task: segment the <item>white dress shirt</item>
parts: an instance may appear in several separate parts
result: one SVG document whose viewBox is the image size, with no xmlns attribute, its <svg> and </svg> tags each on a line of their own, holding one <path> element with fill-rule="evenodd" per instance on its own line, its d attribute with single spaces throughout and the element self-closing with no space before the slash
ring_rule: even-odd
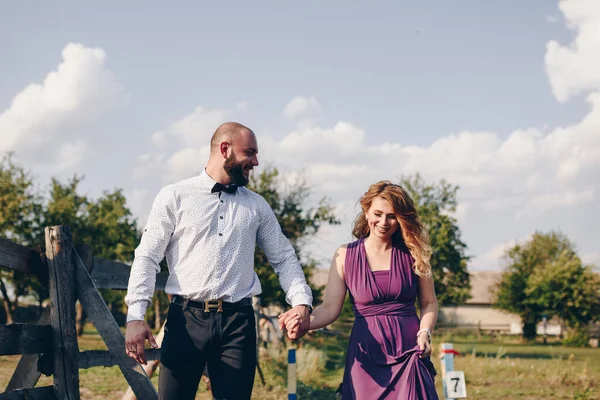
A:
<svg viewBox="0 0 600 400">
<path fill-rule="evenodd" d="M 254 269 L 255 244 L 263 250 L 279 278 L 280 283 L 286 294 L 286 301 L 293 306 L 304 304 L 312 306 L 312 294 L 292 245 L 282 232 L 279 224 L 270 206 L 262 196 L 244 187 L 239 187 L 236 193 L 210 193 L 215 182 L 204 170 L 200 175 L 165 187 L 157 194 L 132 265 L 125 301 L 128 307 L 127 320 L 144 320 L 146 309 L 150 305 L 155 288 L 156 275 L 160 270 L 159 263 L 165 256 L 170 273 L 165 288 L 166 293 L 201 301 L 219 299 L 229 302 L 234 302 L 262 293 L 261 285 Z"/>
</svg>

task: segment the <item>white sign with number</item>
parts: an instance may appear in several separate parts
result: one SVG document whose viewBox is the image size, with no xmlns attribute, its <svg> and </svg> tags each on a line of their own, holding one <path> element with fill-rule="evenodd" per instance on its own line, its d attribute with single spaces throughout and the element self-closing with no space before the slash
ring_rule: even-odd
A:
<svg viewBox="0 0 600 400">
<path fill-rule="evenodd" d="M 467 398 L 464 371 L 446 371 L 446 380 L 447 398 L 452 399 Z"/>
</svg>

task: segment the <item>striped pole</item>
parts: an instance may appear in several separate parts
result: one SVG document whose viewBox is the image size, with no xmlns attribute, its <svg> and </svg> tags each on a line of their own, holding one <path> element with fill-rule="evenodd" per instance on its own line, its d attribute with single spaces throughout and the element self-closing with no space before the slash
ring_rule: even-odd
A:
<svg viewBox="0 0 600 400">
<path fill-rule="evenodd" d="M 454 400 L 449 398 L 448 399 L 446 380 L 446 373 L 454 370 L 454 356 L 455 352 L 454 352 L 452 343 L 441 343 L 441 358 L 442 380 L 444 393 L 444 397 L 448 400 Z"/>
<path fill-rule="evenodd" d="M 296 349 L 290 348 L 288 351 L 288 400 L 296 400 L 297 398 L 296 389 L 297 391 L 296 362 Z"/>
</svg>

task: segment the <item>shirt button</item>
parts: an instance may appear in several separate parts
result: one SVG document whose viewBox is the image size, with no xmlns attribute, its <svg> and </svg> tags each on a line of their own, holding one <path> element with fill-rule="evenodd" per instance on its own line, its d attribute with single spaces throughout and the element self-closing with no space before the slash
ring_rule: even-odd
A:
<svg viewBox="0 0 600 400">
<path fill-rule="evenodd" d="M 225 217 L 221 216 L 220 215 L 220 219 L 223 219 Z"/>
<path fill-rule="evenodd" d="M 223 234 L 221 233 L 219 233 L 219 236 L 223 236 Z"/>
<path fill-rule="evenodd" d="M 221 200 L 219 201 L 222 203 L 225 201 Z"/>
</svg>

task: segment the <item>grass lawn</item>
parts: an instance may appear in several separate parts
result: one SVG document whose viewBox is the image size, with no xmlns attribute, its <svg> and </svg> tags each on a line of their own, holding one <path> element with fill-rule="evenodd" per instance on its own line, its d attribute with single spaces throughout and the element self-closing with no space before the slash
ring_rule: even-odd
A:
<svg viewBox="0 0 600 400">
<path fill-rule="evenodd" d="M 465 371 L 467 386 L 467 393 L 470 398 L 483 399 L 600 399 L 600 349 L 562 347 L 558 342 L 547 345 L 540 344 L 521 344 L 514 339 L 497 340 L 453 337 L 454 348 L 460 352 L 462 356 L 455 359 L 455 369 Z M 437 393 L 443 393 L 440 388 Z M 437 387 L 441 387 L 440 381 Z"/>
<path fill-rule="evenodd" d="M 445 336 L 437 339 L 434 343 L 433 360 L 438 370 L 436 382 L 438 392 L 443 399 L 439 353 L 439 344 L 443 341 L 452 342 L 461 355 L 455 358 L 455 369 L 465 371 L 468 399 L 600 399 L 600 349 L 562 347 L 559 343 L 521 345 L 516 338 L 479 338 L 467 336 Z M 348 341 L 317 333 L 308 336 L 299 343 L 298 357 L 298 398 L 309 399 L 335 399 L 335 390 L 342 379 L 345 351 Z M 103 368 L 97 367 L 80 371 L 81 398 L 97 400 L 120 399 L 128 387 L 118 367 Z M 261 349 L 261 365 L 265 380 L 264 386 L 257 377 L 253 399 L 281 399 L 286 397 L 287 367 L 285 350 Z M 2 356 L 0 360 L 0 390 L 6 387 L 20 356 Z M 80 350 L 101 349 L 105 347 L 99 335 L 92 331 L 88 331 L 79 339 Z M 196 399 L 212 399 L 202 382 Z M 42 376 L 37 386 L 52 385 L 51 377 Z M 157 386 L 157 376 L 151 379 Z"/>
</svg>

